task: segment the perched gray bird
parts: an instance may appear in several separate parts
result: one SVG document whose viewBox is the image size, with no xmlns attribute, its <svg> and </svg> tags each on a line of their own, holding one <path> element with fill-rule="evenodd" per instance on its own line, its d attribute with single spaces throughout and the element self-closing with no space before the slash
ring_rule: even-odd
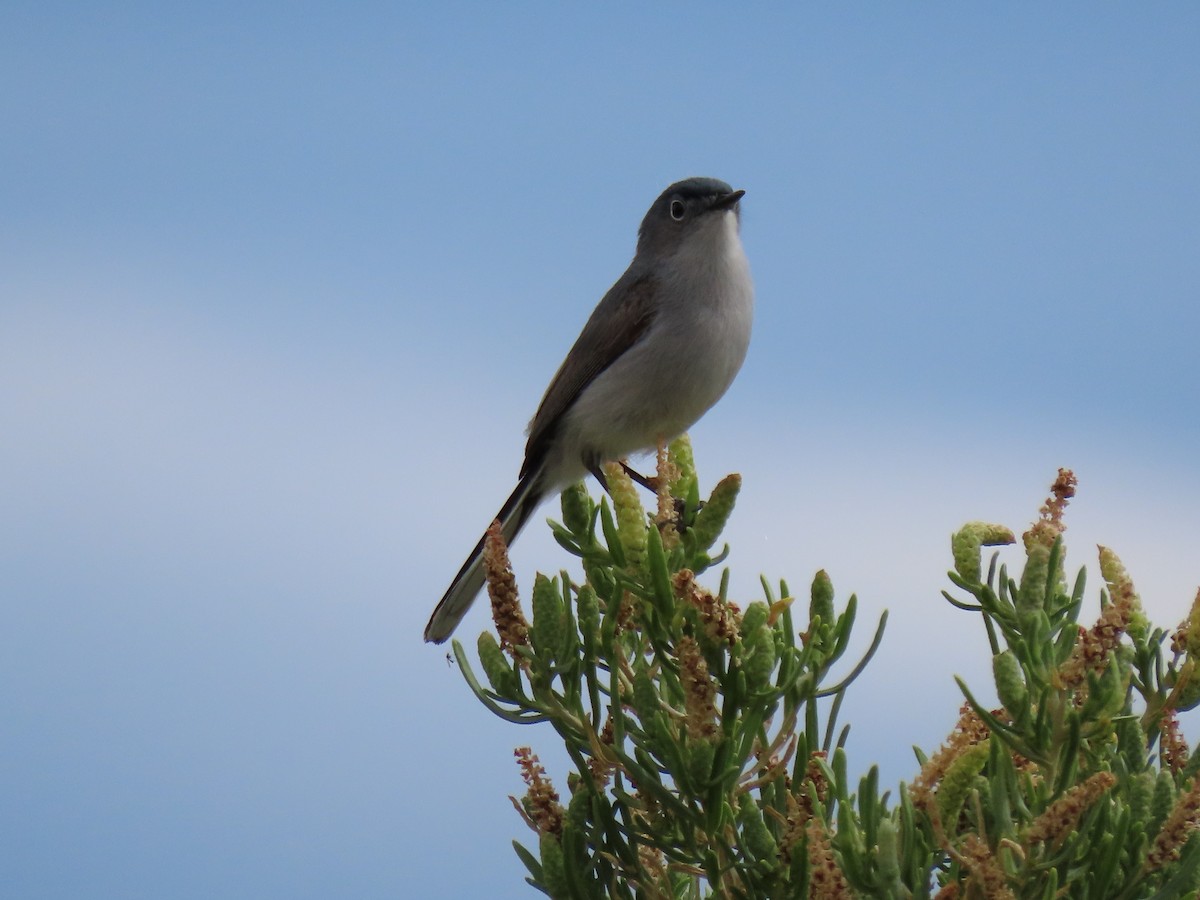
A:
<svg viewBox="0 0 1200 900">
<path fill-rule="evenodd" d="M 744 361 L 750 336 L 753 308 L 753 284 L 739 235 L 741 191 L 717 179 L 691 178 L 669 186 L 654 202 L 641 223 L 634 261 L 600 301 L 550 384 L 528 428 L 528 442 L 518 485 L 497 515 L 506 541 L 511 543 L 543 498 L 592 472 L 600 478 L 599 464 L 650 449 L 685 432 L 725 393 Z M 424 632 L 425 641 L 443 642 L 451 635 L 484 584 L 481 538 L 435 609 Z"/>
</svg>

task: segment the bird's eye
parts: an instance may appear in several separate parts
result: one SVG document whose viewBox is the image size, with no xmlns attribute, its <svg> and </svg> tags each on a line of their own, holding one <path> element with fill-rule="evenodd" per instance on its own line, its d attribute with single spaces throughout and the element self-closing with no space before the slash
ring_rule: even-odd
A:
<svg viewBox="0 0 1200 900">
<path fill-rule="evenodd" d="M 669 209 L 672 218 L 677 221 L 681 221 L 684 217 L 686 210 L 685 204 L 680 199 L 676 199 L 671 202 Z"/>
</svg>

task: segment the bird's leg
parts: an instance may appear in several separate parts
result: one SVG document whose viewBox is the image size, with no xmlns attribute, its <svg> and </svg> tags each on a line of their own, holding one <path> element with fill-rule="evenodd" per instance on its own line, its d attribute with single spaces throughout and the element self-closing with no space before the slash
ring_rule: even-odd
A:
<svg viewBox="0 0 1200 900">
<path fill-rule="evenodd" d="M 646 489 L 657 495 L 660 487 L 660 478 L 643 475 L 630 467 L 624 460 L 620 460 L 620 465 L 627 475 Z M 678 498 L 673 498 L 674 516 L 674 524 L 677 530 L 681 532 L 687 528 L 684 524 L 685 508 L 685 500 Z M 587 463 L 587 469 L 595 478 L 604 492 L 610 493 L 607 479 L 599 463 L 594 461 Z"/>
<path fill-rule="evenodd" d="M 658 488 L 658 478 L 643 475 L 630 467 L 625 461 L 621 459 L 620 464 L 629 477 L 649 491 L 657 493 Z M 594 476 L 604 491 L 608 493 L 608 482 L 599 463 L 590 461 L 587 465 L 587 470 Z"/>
<path fill-rule="evenodd" d="M 653 493 L 657 493 L 659 486 L 659 479 L 654 476 L 645 476 L 633 469 L 623 460 L 619 462 L 628 476 L 648 490 Z"/>
<path fill-rule="evenodd" d="M 603 491 L 607 493 L 609 492 L 607 480 L 599 464 L 595 462 L 589 462 L 587 466 L 588 471 L 592 474 L 600 485 Z"/>
</svg>

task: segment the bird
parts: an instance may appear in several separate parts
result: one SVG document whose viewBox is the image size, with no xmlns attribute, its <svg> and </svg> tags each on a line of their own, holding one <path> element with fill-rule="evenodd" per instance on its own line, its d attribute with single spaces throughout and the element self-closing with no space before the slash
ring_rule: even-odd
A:
<svg viewBox="0 0 1200 900">
<path fill-rule="evenodd" d="M 653 202 L 640 224 L 633 261 L 600 301 L 552 379 L 527 429 L 527 443 L 517 485 L 496 516 L 506 543 L 511 543 L 545 497 L 593 473 L 603 486 L 600 465 L 649 450 L 684 433 L 725 394 L 744 362 L 750 341 L 754 302 L 753 281 L 740 236 L 741 200 L 745 193 L 718 179 L 694 177 L 671 184 Z M 451 636 L 484 584 L 482 536 L 435 608 L 423 633 L 426 642 L 441 643 Z"/>
</svg>

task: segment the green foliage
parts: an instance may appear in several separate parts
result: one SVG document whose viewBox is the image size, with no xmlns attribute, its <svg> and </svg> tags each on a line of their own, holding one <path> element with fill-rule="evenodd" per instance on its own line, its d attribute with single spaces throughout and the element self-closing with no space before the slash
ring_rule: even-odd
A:
<svg viewBox="0 0 1200 900">
<path fill-rule="evenodd" d="M 832 674 L 849 649 L 858 603 L 853 595 L 840 606 L 827 573 L 817 572 L 806 600 L 807 621 L 799 623 L 786 581 L 740 609 L 727 595 L 727 572 L 713 593 L 697 577 L 725 557 L 709 555 L 733 509 L 741 479 L 727 476 L 702 505 L 687 438 L 675 442 L 659 480 L 671 490 L 674 518 L 650 518 L 620 469 L 606 469 L 613 505 L 575 486 L 562 495 L 563 524 L 550 523 L 559 544 L 582 561 L 583 582 L 538 576 L 533 587 L 530 643 L 502 650 L 490 635 L 481 635 L 477 655 L 490 687 L 483 687 L 458 641 L 454 651 L 470 687 L 491 712 L 516 723 L 549 723 L 573 762 L 564 809 L 548 782 L 536 781 L 519 808 L 537 835 L 536 852 L 517 843 L 530 883 L 553 898 L 952 898 L 1194 898 L 1200 895 L 1199 754 L 1189 757 L 1176 728 L 1176 713 L 1200 703 L 1200 680 L 1192 654 L 1200 649 L 1200 611 L 1180 627 L 1168 652 L 1165 631 L 1151 627 L 1119 559 L 1102 548 L 1101 619 L 1088 630 L 1078 625 L 1086 584 L 1082 570 L 1067 592 L 1061 518 L 1075 480 L 1063 471 L 1040 517 L 1024 536 L 1025 560 L 1018 580 L 993 556 L 984 574 L 980 548 L 1015 542 L 1011 530 L 972 522 L 952 538 L 954 605 L 980 617 L 992 657 L 998 709 L 987 709 L 961 681 L 967 703 L 955 730 L 932 756 L 916 751 L 921 768 L 910 784 L 881 795 L 875 767 L 855 782 L 849 777 L 837 717 L 846 691 L 880 644 L 886 612 L 859 660 L 838 678 Z"/>
</svg>

